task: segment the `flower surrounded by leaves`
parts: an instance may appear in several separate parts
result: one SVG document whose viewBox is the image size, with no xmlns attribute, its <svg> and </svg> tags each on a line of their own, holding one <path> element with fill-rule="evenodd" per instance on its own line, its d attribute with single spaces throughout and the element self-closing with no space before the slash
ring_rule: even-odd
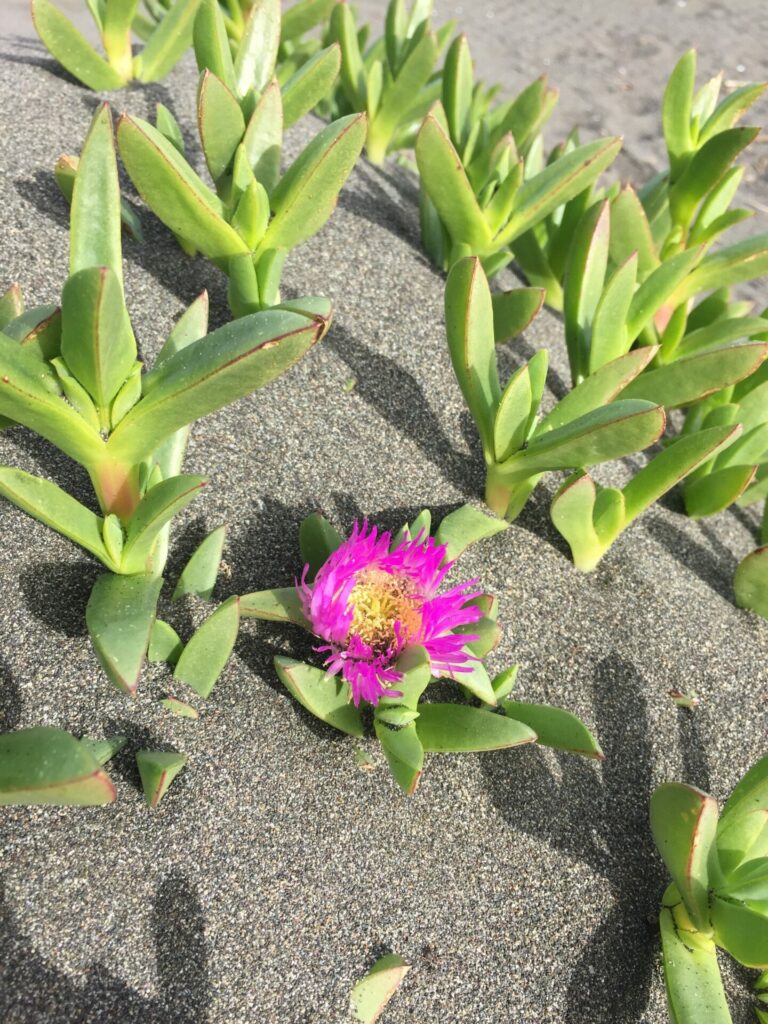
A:
<svg viewBox="0 0 768 1024">
<path fill-rule="evenodd" d="M 302 608 L 313 633 L 326 642 L 315 649 L 326 654 L 325 667 L 330 675 L 340 674 L 349 685 L 355 706 L 363 700 L 376 705 L 381 697 L 403 696 L 396 686 L 403 679 L 395 664 L 407 645 L 422 646 L 428 653 L 433 676 L 450 676 L 470 672 L 476 658 L 465 646 L 479 639 L 478 635 L 454 632 L 457 628 L 471 625 L 482 617 L 481 607 L 470 602 L 481 595 L 475 579 L 438 593 L 453 564 L 447 557 L 447 546 L 438 544 L 423 528 L 412 539 L 406 531 L 393 543 L 391 532 L 380 530 L 364 521 L 361 527 L 356 521 L 351 535 L 327 558 L 310 585 L 307 580 L 311 565 L 306 564 L 298 587 Z"/>
<path fill-rule="evenodd" d="M 371 723 L 396 783 L 410 795 L 419 783 L 426 754 L 480 752 L 536 742 L 589 757 L 603 758 L 598 742 L 580 720 L 563 709 L 512 700 L 518 666 L 507 667 L 491 678 L 485 663 L 502 635 L 497 621 L 498 601 L 474 580 L 443 586 L 457 559 L 468 547 L 508 528 L 505 522 L 466 504 L 445 516 L 434 531 L 428 509 L 394 535 L 363 520 L 346 539 L 318 513 L 305 518 L 298 533 L 304 570 L 292 586 L 250 593 L 236 599 L 242 617 L 299 625 L 312 634 L 323 665 L 305 663 L 279 653 L 274 659 L 275 669 L 285 688 L 308 712 L 333 728 L 362 740 L 370 735 Z M 442 700 L 430 684 L 441 677 L 455 681 Z"/>
</svg>

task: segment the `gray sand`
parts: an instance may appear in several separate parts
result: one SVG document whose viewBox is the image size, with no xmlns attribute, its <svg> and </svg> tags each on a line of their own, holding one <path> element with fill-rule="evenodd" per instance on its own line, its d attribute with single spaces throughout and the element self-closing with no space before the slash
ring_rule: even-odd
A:
<svg viewBox="0 0 768 1024">
<path fill-rule="evenodd" d="M 582 716 L 597 732 L 608 757 L 602 766 L 533 749 L 480 756 L 432 756 L 417 795 L 406 800 L 392 783 L 375 742 L 347 740 L 312 720 L 280 689 L 270 665 L 275 649 L 309 656 L 303 636 L 250 623 L 198 723 L 173 719 L 156 702 L 174 686 L 165 668 L 149 670 L 134 704 L 112 692 L 96 668 L 83 627 L 83 609 L 96 568 L 84 554 L 7 505 L 1 505 L 0 720 L 4 729 L 44 722 L 95 735 L 123 730 L 135 745 L 183 748 L 191 759 L 158 812 L 144 808 L 130 754 L 112 763 L 119 799 L 107 809 L 6 809 L 0 817 L 0 1019 L 5 1024 L 112 1022 L 155 1024 L 343 1022 L 351 985 L 382 951 L 396 950 L 415 966 L 384 1018 L 388 1023 L 663 1024 L 666 1018 L 654 920 L 665 877 L 648 837 L 647 801 L 655 783 L 683 778 L 723 796 L 766 747 L 768 624 L 732 606 L 732 570 L 755 543 L 757 516 L 737 511 L 700 525 L 687 521 L 673 496 L 627 531 L 591 578 L 576 573 L 546 516 L 553 478 L 507 532 L 469 551 L 460 568 L 499 595 L 506 633 L 492 666 L 521 662 L 521 697 L 560 704 Z M 285 583 L 297 572 L 297 523 L 318 508 L 346 530 L 358 514 L 395 527 L 425 504 L 444 512 L 481 493 L 481 456 L 450 369 L 443 338 L 442 279 L 418 251 L 412 181 L 392 166 L 382 171 L 360 166 L 328 227 L 289 262 L 286 294 L 326 293 L 336 303 L 336 322 L 329 338 L 280 382 L 195 428 L 187 470 L 214 474 L 211 489 L 178 523 L 169 580 L 206 529 L 231 523 L 218 597 Z M 60 75 L 35 42 L 5 39 L 0 54 L 0 199 L 4 213 L 0 280 L 17 278 L 32 301 L 55 301 L 67 270 L 66 208 L 47 173 L 58 153 L 79 149 L 96 99 Z M 173 320 L 204 286 L 212 292 L 214 325 L 226 317 L 222 278 L 203 261 L 190 262 L 145 212 L 146 246 L 125 243 L 127 297 L 143 352 L 151 358 Z M 667 20 L 646 25 L 659 47 L 644 57 L 625 27 L 625 65 L 647 69 L 630 100 L 650 111 L 674 53 L 688 44 L 674 5 L 662 4 Z M 72 464 L 21 430 L 0 434 L 0 461 L 50 476 L 85 498 L 88 487 Z M 545 37 L 553 57 L 577 28 L 551 26 L 524 10 L 515 26 L 510 88 L 537 73 Z M 193 75 L 186 65 L 161 87 L 118 94 L 115 105 L 145 114 L 159 97 L 193 125 Z M 557 320 L 544 316 L 503 358 L 509 370 L 542 343 L 553 347 L 555 393 L 566 376 Z M 552 76 L 580 98 L 610 58 L 602 51 Z M 707 67 L 725 62 L 724 44 L 756 51 L 757 31 L 736 42 L 711 12 Z M 589 131 L 619 128 L 625 96 L 611 88 L 602 93 L 600 120 Z M 658 160 L 658 145 L 633 132 L 629 116 L 627 158 L 642 169 Z M 747 973 L 727 971 L 737 1024 L 750 1020 Z M 675 686 L 698 690 L 703 704 L 693 715 L 676 710 L 666 691 Z M 163 606 L 162 613 L 187 633 L 201 608 Z M 475 27 L 500 3 L 471 5 Z M 357 747 L 370 754 L 372 772 L 355 765 Z M 765 183 L 749 195 L 766 203 Z M 656 113 L 642 115 L 656 133 Z M 296 145 L 315 125 L 299 128 Z"/>
</svg>

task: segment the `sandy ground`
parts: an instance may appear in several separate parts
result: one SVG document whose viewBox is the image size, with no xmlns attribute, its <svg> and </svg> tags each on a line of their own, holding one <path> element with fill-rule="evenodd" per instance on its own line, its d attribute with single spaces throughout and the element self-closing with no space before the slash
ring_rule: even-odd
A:
<svg viewBox="0 0 768 1024">
<path fill-rule="evenodd" d="M 301 637 L 250 623 L 198 723 L 171 719 L 156 702 L 172 685 L 164 668 L 152 670 L 133 705 L 111 691 L 95 667 L 83 626 L 83 609 L 96 568 L 83 554 L 5 504 L 0 509 L 0 565 L 5 591 L 0 613 L 0 712 L 4 729 L 43 722 L 93 734 L 124 731 L 135 746 L 173 746 L 190 754 L 190 764 L 157 813 L 145 810 L 128 753 L 113 764 L 119 801 L 105 810 L 9 809 L 0 814 L 0 1021 L 16 1024 L 123 1021 L 127 1024 L 296 1024 L 346 1021 L 349 987 L 383 950 L 401 952 L 415 967 L 384 1018 L 388 1023 L 665 1024 L 654 915 L 665 879 L 647 830 L 647 800 L 656 782 L 683 777 L 722 796 L 766 748 L 768 625 L 731 605 L 735 563 L 755 544 L 756 515 L 736 511 L 700 525 L 687 521 L 673 496 L 627 531 L 591 578 L 576 574 L 546 516 L 552 479 L 508 532 L 470 551 L 461 570 L 500 595 L 505 637 L 493 665 L 521 661 L 521 697 L 558 703 L 580 714 L 597 732 L 608 757 L 603 766 L 535 750 L 431 759 L 418 794 L 406 801 L 391 783 L 377 746 L 365 740 L 374 771 L 357 768 L 354 743 L 320 726 L 293 704 L 276 682 L 269 662 L 275 648 L 309 656 Z M 285 583 L 297 571 L 297 523 L 317 507 L 346 529 L 358 514 L 395 527 L 427 503 L 440 513 L 481 493 L 479 451 L 454 382 L 442 337 L 442 279 L 418 251 L 413 184 L 403 172 L 360 165 L 327 229 L 290 260 L 285 279 L 288 294 L 326 293 L 338 310 L 330 337 L 282 381 L 195 428 L 186 469 L 215 474 L 208 495 L 179 522 L 169 580 L 206 529 L 231 523 L 219 596 Z M 676 53 L 697 42 L 704 70 L 757 78 L 765 18 L 749 5 L 645 4 L 592 4 L 553 20 L 554 4 L 513 11 L 480 0 L 466 11 L 444 3 L 442 13 L 462 15 L 485 73 L 515 90 L 546 67 L 564 95 L 551 139 L 579 113 L 586 133 L 625 132 L 624 172 L 642 180 L 659 161 L 658 98 Z M 66 208 L 48 175 L 55 156 L 80 146 L 96 99 L 61 75 L 35 41 L 6 37 L 0 46 L 0 280 L 18 279 L 34 302 L 55 301 L 66 273 Z M 146 245 L 125 245 L 127 298 L 143 353 L 150 359 L 179 311 L 205 286 L 212 292 L 214 321 L 226 317 L 222 278 L 203 261 L 188 261 L 145 211 Z M 86 498 L 87 486 L 75 467 L 21 430 L 0 435 L 0 461 L 50 476 Z M 161 86 L 114 95 L 115 106 L 145 114 L 162 98 L 192 131 L 194 76 L 187 65 Z M 553 349 L 552 394 L 560 393 L 566 373 L 557 319 L 546 315 L 503 359 L 508 370 L 543 343 Z M 747 973 L 727 970 L 737 1024 L 751 1020 Z M 703 703 L 693 716 L 676 710 L 666 693 L 673 685 L 698 689 Z M 756 146 L 747 201 L 768 205 L 761 149 Z M 163 605 L 163 613 L 187 633 L 200 607 Z M 315 127 L 299 127 L 293 147 Z"/>
</svg>

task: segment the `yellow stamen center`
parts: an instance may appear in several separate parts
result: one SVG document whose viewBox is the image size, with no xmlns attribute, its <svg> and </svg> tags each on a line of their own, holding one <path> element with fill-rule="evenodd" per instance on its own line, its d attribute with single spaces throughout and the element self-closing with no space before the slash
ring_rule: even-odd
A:
<svg viewBox="0 0 768 1024">
<path fill-rule="evenodd" d="M 395 644 L 397 639 L 394 628 L 396 622 L 400 623 L 400 637 L 406 640 L 417 633 L 422 621 L 419 606 L 420 601 L 412 580 L 404 576 L 396 576 L 377 569 L 370 569 L 359 573 L 350 597 L 350 604 L 353 608 L 353 618 L 349 634 L 356 634 L 377 653 L 383 653 Z"/>
</svg>

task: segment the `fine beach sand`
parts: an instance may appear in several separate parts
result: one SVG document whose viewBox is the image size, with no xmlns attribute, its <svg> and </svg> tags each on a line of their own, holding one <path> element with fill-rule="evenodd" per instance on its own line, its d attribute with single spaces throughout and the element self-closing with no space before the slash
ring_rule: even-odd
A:
<svg viewBox="0 0 768 1024">
<path fill-rule="evenodd" d="M 698 525 L 681 515 L 679 496 L 671 495 L 623 534 L 592 577 L 577 574 L 548 518 L 553 476 L 508 531 L 469 550 L 458 570 L 499 595 L 505 637 L 490 662 L 495 669 L 520 661 L 520 698 L 559 704 L 585 718 L 608 755 L 602 766 L 536 749 L 429 758 L 417 795 L 405 799 L 393 783 L 376 742 L 347 739 L 311 719 L 281 689 L 270 664 L 275 650 L 312 657 L 303 634 L 247 622 L 233 658 L 196 723 L 171 717 L 156 702 L 169 691 L 184 696 L 163 666 L 149 669 L 134 703 L 112 691 L 97 667 L 84 631 L 84 606 L 98 567 L 85 554 L 3 502 L 0 506 L 0 730 L 45 723 L 92 735 L 126 733 L 131 747 L 183 749 L 191 760 L 157 811 L 145 809 L 131 751 L 111 762 L 119 799 L 107 809 L 0 809 L 0 1020 L 5 1024 L 208 1024 L 340 1024 L 348 1019 L 349 988 L 382 952 L 397 951 L 414 967 L 383 1018 L 386 1024 L 667 1024 L 655 916 L 665 879 L 646 826 L 648 798 L 661 780 L 684 779 L 723 797 L 767 747 L 768 623 L 732 605 L 735 564 L 756 545 L 758 514 L 739 510 Z M 443 336 L 442 278 L 419 251 L 414 181 L 393 163 L 380 171 L 363 162 L 353 174 L 331 222 L 287 263 L 285 295 L 327 293 L 337 310 L 327 339 L 280 381 L 195 427 L 185 469 L 212 477 L 206 494 L 177 521 L 169 582 L 207 529 L 230 523 L 217 598 L 290 582 L 298 568 L 297 524 L 317 508 L 346 531 L 358 515 L 395 528 L 427 504 L 439 515 L 482 494 L 482 458 L 452 374 Z M 697 42 L 704 75 L 724 67 L 727 79 L 758 78 L 767 17 L 737 5 L 646 4 L 629 24 L 607 1 L 553 22 L 553 2 L 502 15 L 507 5 L 440 5 L 468 26 L 481 73 L 512 91 L 546 68 L 564 99 L 548 140 L 580 118 L 586 138 L 619 131 L 627 137 L 620 173 L 642 182 L 661 166 L 658 104 L 665 79 L 680 51 Z M 0 289 L 16 278 L 31 303 L 56 302 L 67 270 L 67 209 L 49 173 L 60 152 L 78 152 L 97 99 L 58 70 L 35 39 L 8 36 L 0 40 Z M 203 260 L 190 261 L 144 209 L 145 245 L 124 245 L 127 300 L 142 352 L 150 361 L 176 316 L 205 287 L 212 293 L 212 327 L 227 319 L 223 277 Z M 85 475 L 44 443 L 18 428 L 0 435 L 0 461 L 48 476 L 89 501 Z M 195 71 L 189 59 L 161 85 L 113 95 L 113 107 L 146 116 L 160 99 L 176 112 L 193 144 Z M 548 401 L 562 394 L 568 378 L 557 317 L 546 314 L 500 357 L 505 374 L 545 344 L 554 358 Z M 752 1021 L 747 973 L 722 960 L 736 1024 Z M 747 173 L 746 202 L 768 207 L 764 144 L 757 142 Z M 185 636 L 205 612 L 202 602 L 170 606 L 160 610 Z M 694 714 L 675 709 L 667 690 L 695 688 L 703 701 Z M 619 482 L 644 461 L 640 455 L 599 475 Z M 291 154 L 319 127 L 310 118 L 290 135 Z M 366 771 L 355 760 L 360 748 L 374 765 Z M 748 230 L 766 230 L 760 213 Z M 752 291 L 766 304 L 765 282 Z"/>
</svg>

